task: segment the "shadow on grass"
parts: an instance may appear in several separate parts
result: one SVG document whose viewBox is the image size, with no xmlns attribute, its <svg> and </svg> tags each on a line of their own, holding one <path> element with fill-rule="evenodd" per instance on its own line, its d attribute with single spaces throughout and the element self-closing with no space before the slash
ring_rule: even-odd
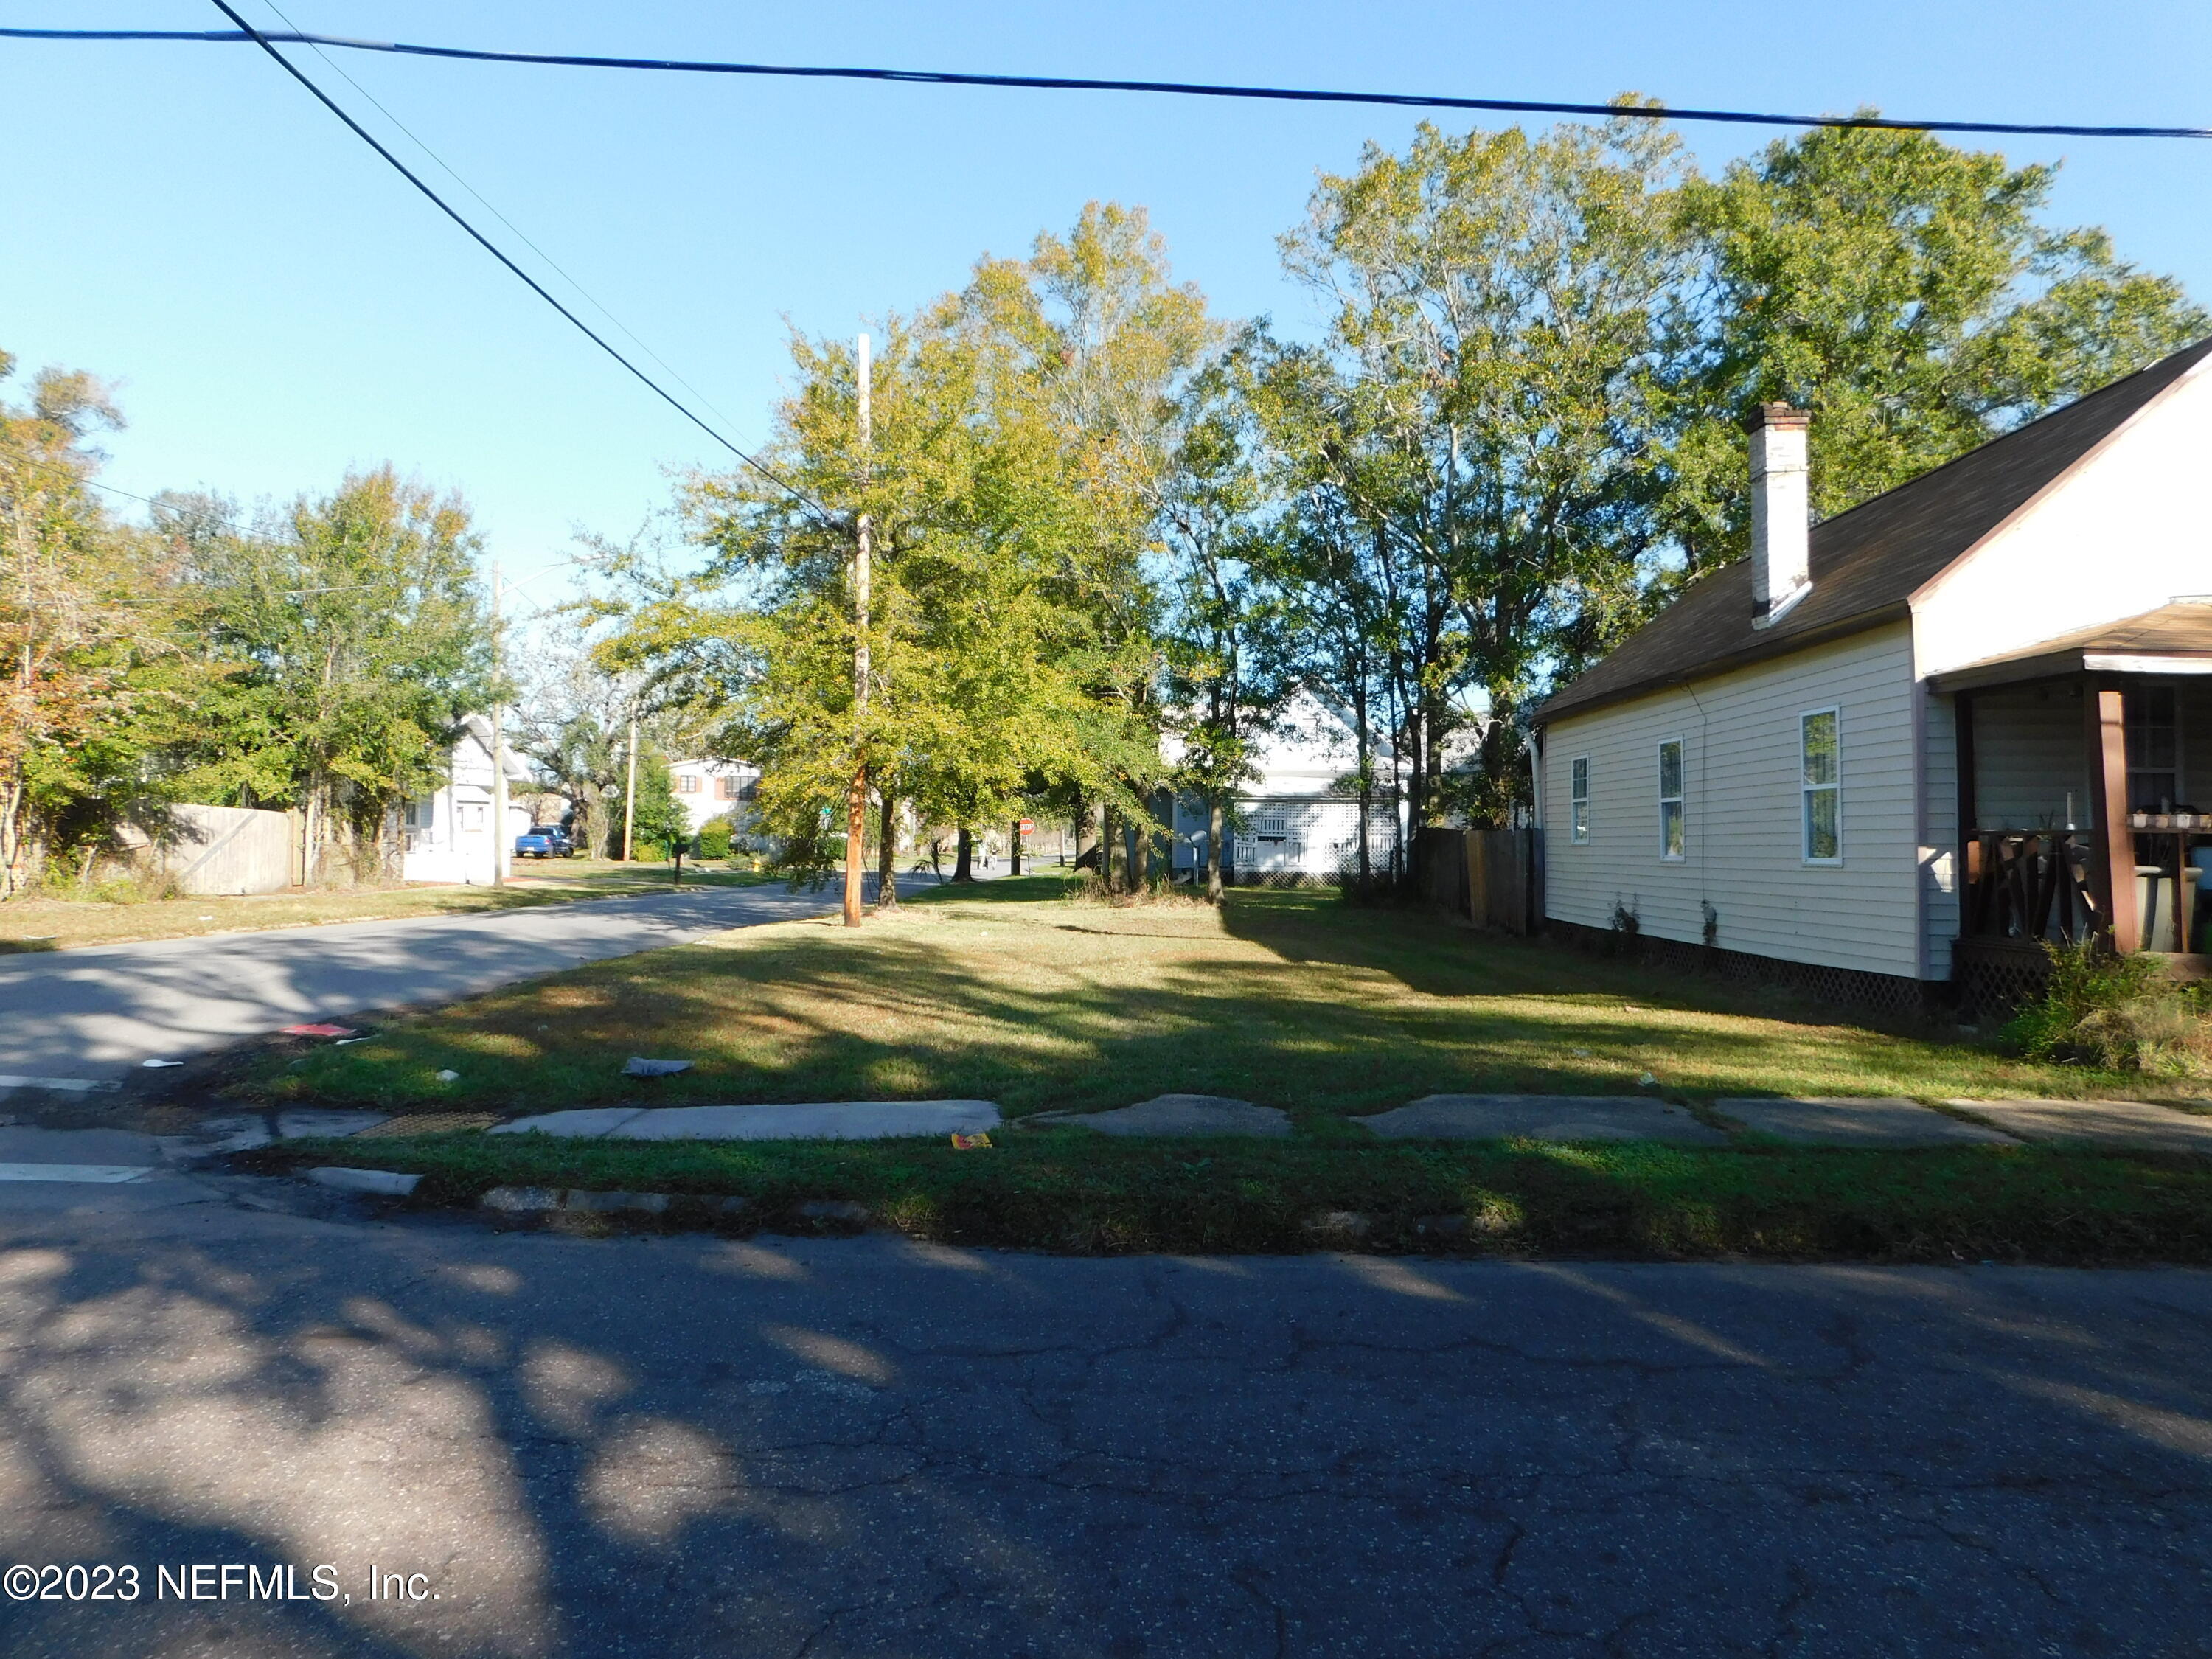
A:
<svg viewBox="0 0 2212 1659">
<path fill-rule="evenodd" d="M 548 1108 L 588 1104 L 964 1097 L 997 1100 L 1008 1112 L 1115 1107 L 1169 1091 L 1224 1095 L 1291 1109 L 1306 1121 L 1395 1106 L 1431 1092 L 1629 1093 L 1647 1070 L 1685 1094 L 1972 1092 L 1991 1076 L 1988 1057 L 1839 1028 L 1668 1014 L 1659 1004 L 1626 1008 L 1616 992 L 1564 994 L 1557 975 L 1516 971 L 1531 950 L 1485 951 L 1462 933 L 1412 942 L 1415 954 L 1455 947 L 1465 958 L 1409 969 L 1375 936 L 1291 960 L 1272 946 L 1257 955 L 1235 935 L 1265 911 L 1239 905 L 1226 939 L 1204 909 L 1182 930 L 1125 912 L 1043 908 L 1011 895 L 856 933 L 817 923 L 594 965 L 493 994 L 421 1019 L 398 1022 L 372 1043 L 316 1052 L 296 1069 L 264 1068 L 257 1085 L 266 1097 L 399 1107 Z M 647 1084 L 619 1074 L 631 1054 L 692 1060 L 694 1071 Z M 1329 928 L 1295 918 L 1267 937 L 1312 940 Z M 1343 917 L 1348 933 L 1391 927 L 1398 918 Z"/>
</svg>

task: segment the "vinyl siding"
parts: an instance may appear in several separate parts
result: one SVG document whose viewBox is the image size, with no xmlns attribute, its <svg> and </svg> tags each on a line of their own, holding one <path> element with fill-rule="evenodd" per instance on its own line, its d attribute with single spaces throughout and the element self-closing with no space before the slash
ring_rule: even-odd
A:
<svg viewBox="0 0 2212 1659">
<path fill-rule="evenodd" d="M 1916 804 L 1915 698 L 1910 628 L 1900 624 L 1780 659 L 1559 720 L 1546 732 L 1544 768 L 1547 915 L 1593 927 L 1610 927 L 1617 902 L 1634 909 L 1649 935 L 1693 942 L 1702 939 L 1705 901 L 1717 910 L 1719 946 L 1789 960 L 1912 976 L 1925 975 Z M 1799 714 L 1829 706 L 1839 709 L 1844 862 L 1809 866 L 1800 857 Z M 1686 858 L 1676 863 L 1661 860 L 1656 745 L 1674 736 L 1684 738 Z M 1576 846 L 1568 835 L 1572 760 L 1590 757 L 1591 838 Z"/>
<path fill-rule="evenodd" d="M 1976 827 L 1983 830 L 2052 829 L 2089 823 L 2083 706 L 2079 684 L 2061 681 L 1973 693 Z"/>
</svg>

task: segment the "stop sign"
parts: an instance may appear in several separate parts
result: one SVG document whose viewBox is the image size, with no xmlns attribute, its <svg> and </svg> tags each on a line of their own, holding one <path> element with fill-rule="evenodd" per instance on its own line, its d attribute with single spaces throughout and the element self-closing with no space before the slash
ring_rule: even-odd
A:
<svg viewBox="0 0 2212 1659">
<path fill-rule="evenodd" d="M 1018 821 L 1018 829 L 1020 833 L 1024 836 L 1030 834 L 1034 830 L 1034 821 L 1026 817 Z"/>
</svg>

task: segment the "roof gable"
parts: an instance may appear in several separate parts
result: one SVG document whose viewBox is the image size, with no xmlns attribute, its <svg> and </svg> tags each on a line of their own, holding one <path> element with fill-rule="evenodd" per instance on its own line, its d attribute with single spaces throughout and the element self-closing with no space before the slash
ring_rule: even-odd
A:
<svg viewBox="0 0 2212 1659">
<path fill-rule="evenodd" d="M 2208 338 L 1813 527 L 1810 549 L 1811 590 L 1768 629 L 1758 629 L 1747 563 L 1740 560 L 1697 578 L 1665 611 L 1534 711 L 1537 723 L 1692 678 L 1787 653 L 1907 616 L 1914 596 L 2087 458 L 2212 352 Z"/>
</svg>

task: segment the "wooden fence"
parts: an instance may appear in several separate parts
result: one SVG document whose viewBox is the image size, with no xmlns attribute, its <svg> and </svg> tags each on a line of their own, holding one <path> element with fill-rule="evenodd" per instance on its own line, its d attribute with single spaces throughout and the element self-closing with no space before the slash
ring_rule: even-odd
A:
<svg viewBox="0 0 2212 1659">
<path fill-rule="evenodd" d="M 1432 907 L 1478 925 L 1524 936 L 1540 931 L 1543 924 L 1543 867 L 1541 831 L 1532 830 L 1424 830 L 1419 832 L 1419 855 L 1423 896 Z"/>
<path fill-rule="evenodd" d="M 295 884 L 297 836 L 293 816 L 285 812 L 199 805 L 182 805 L 170 808 L 170 833 L 159 842 L 156 855 L 161 868 L 187 894 L 206 896 L 266 893 L 283 890 Z"/>
</svg>

